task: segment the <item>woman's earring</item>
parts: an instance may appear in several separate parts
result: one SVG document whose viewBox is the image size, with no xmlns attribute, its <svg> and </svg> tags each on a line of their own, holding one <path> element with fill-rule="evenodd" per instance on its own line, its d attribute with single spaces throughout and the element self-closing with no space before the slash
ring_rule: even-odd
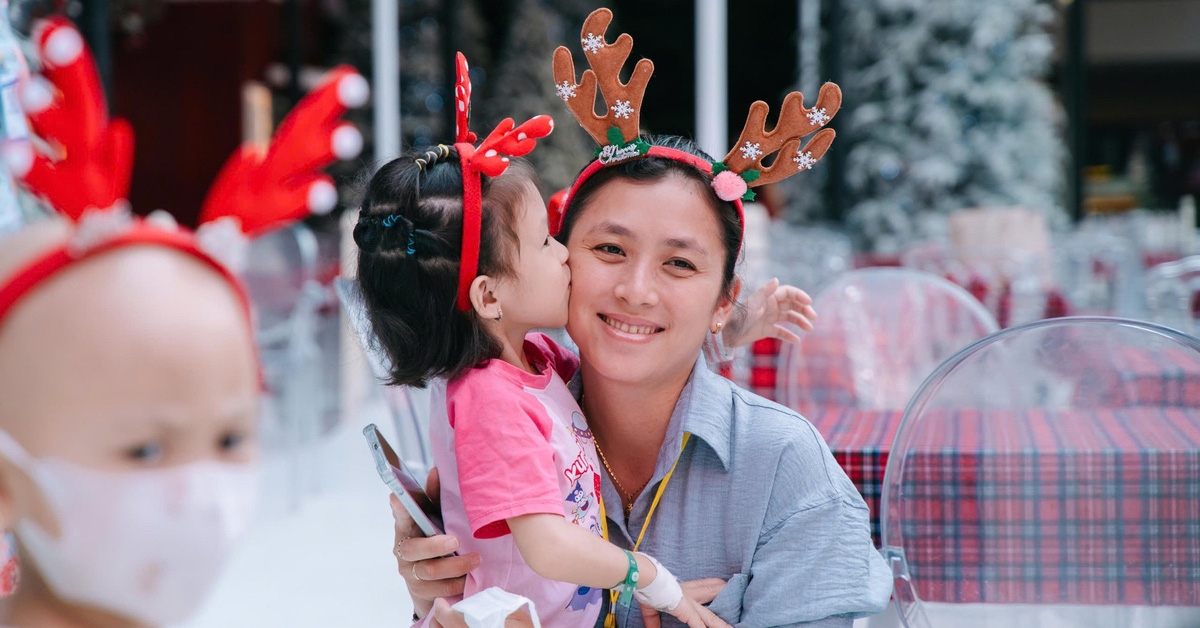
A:
<svg viewBox="0 0 1200 628">
<path fill-rule="evenodd" d="M 19 582 L 19 560 L 17 554 L 15 536 L 10 532 L 6 532 L 0 538 L 0 576 L 0 598 L 9 597 L 14 593 Z"/>
<path fill-rule="evenodd" d="M 496 319 L 494 319 L 498 322 L 502 320 L 503 313 L 502 312 L 502 308 L 498 308 L 498 315 Z"/>
<path fill-rule="evenodd" d="M 723 329 L 724 323 L 722 322 L 717 322 L 716 325 L 716 331 L 713 333 L 721 333 L 722 329 Z"/>
</svg>

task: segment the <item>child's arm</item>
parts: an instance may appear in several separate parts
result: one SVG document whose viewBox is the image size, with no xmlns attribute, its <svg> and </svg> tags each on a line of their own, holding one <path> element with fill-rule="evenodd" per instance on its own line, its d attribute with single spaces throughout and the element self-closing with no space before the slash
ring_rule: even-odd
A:
<svg viewBox="0 0 1200 628">
<path fill-rule="evenodd" d="M 524 560 L 539 575 L 549 579 L 598 588 L 611 588 L 624 582 L 630 567 L 625 552 L 557 514 L 531 514 L 508 518 L 506 522 Z M 731 628 L 725 621 L 683 593 L 675 577 L 649 556 L 634 552 L 639 572 L 636 595 L 640 604 L 671 615 L 692 628 Z"/>
<path fill-rule="evenodd" d="M 628 570 L 628 559 L 623 551 L 587 530 L 569 522 L 563 516 L 551 514 L 532 514 L 506 519 L 511 532 L 524 561 L 539 575 L 548 579 L 597 588 L 611 588 L 623 582 Z M 639 571 L 639 589 L 653 581 L 658 573 L 655 565 L 642 554 L 634 553 Z"/>
</svg>

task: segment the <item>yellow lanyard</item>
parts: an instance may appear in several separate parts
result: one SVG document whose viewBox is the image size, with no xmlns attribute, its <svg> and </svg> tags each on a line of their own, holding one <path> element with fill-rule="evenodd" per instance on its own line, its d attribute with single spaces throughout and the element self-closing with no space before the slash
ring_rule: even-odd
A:
<svg viewBox="0 0 1200 628">
<path fill-rule="evenodd" d="M 679 454 L 660 484 L 644 521 L 637 539 L 633 547 L 633 551 L 637 551 L 642 541 L 651 519 L 660 500 L 672 476 L 691 434 L 685 432 L 683 436 Z M 605 621 L 605 628 L 616 628 L 615 609 L 619 595 L 619 591 L 609 590 L 610 604 L 608 614 Z M 602 496 L 599 496 L 600 515 L 603 537 L 607 542 L 609 538 L 606 513 Z"/>
</svg>

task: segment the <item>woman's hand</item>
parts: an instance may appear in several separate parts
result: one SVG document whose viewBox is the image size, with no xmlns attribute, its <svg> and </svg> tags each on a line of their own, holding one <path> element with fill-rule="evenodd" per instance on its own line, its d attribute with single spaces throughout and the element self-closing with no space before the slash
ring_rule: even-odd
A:
<svg viewBox="0 0 1200 628">
<path fill-rule="evenodd" d="M 684 595 L 678 607 L 669 613 L 691 628 L 731 628 L 731 626 L 710 610 L 705 605 L 711 602 L 718 595 L 725 585 L 725 581 L 718 578 L 710 578 L 679 583 Z M 661 628 L 660 612 L 641 604 L 640 608 L 646 628 Z"/>
<path fill-rule="evenodd" d="M 447 556 L 459 548 L 459 539 L 448 535 L 425 537 L 398 499 L 391 494 L 390 501 L 395 524 L 395 544 L 392 549 L 398 564 L 398 571 L 404 578 L 418 616 L 423 617 L 430 611 L 436 598 L 461 595 L 465 585 L 465 575 L 480 565 L 481 557 L 476 552 L 460 556 Z M 425 492 L 434 502 L 438 499 L 440 487 L 436 468 L 430 471 Z"/>
<path fill-rule="evenodd" d="M 750 344 L 759 339 L 773 337 L 792 343 L 799 343 L 801 338 L 782 324 L 789 323 L 811 332 L 817 313 L 812 307 L 812 298 L 804 291 L 792 285 L 780 285 L 778 278 L 774 278 L 751 296 L 747 303 L 744 315 L 733 317 L 724 331 L 723 337 L 725 346 L 731 348 Z"/>
</svg>

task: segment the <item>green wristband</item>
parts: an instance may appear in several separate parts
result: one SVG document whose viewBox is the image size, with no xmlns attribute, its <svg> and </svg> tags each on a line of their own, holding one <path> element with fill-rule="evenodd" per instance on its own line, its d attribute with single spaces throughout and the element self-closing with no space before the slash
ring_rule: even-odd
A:
<svg viewBox="0 0 1200 628">
<path fill-rule="evenodd" d="M 618 598 L 618 604 L 627 607 L 631 606 L 634 591 L 637 589 L 637 583 L 640 574 L 636 560 L 633 554 L 626 550 L 624 550 L 627 556 L 629 564 L 629 569 L 623 582 L 615 588 L 621 592 Z"/>
</svg>

